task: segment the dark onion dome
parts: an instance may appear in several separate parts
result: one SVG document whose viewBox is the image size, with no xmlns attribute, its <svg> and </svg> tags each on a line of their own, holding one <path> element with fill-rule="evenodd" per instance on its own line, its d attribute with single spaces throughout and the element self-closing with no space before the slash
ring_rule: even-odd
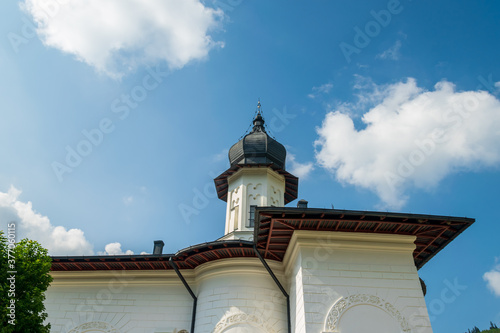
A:
<svg viewBox="0 0 500 333">
<path fill-rule="evenodd" d="M 214 179 L 218 198 L 227 202 L 228 186 L 228 178 L 244 168 L 261 167 L 267 167 L 284 177 L 285 185 L 284 202 L 286 204 L 296 199 L 298 190 L 298 178 L 285 170 L 286 151 L 285 147 L 267 134 L 264 125 L 264 120 L 261 114 L 261 106 L 259 101 L 257 114 L 253 122 L 253 127 L 252 131 L 231 147 L 229 153 L 230 168 Z"/>
<path fill-rule="evenodd" d="M 264 120 L 260 112 L 260 101 L 258 107 L 258 112 L 253 122 L 253 130 L 230 148 L 229 153 L 229 159 L 231 166 L 239 164 L 241 165 L 258 164 L 268 164 L 272 163 L 281 169 L 285 170 L 286 150 L 284 146 L 274 139 L 269 136 L 266 131 L 264 125 Z"/>
</svg>

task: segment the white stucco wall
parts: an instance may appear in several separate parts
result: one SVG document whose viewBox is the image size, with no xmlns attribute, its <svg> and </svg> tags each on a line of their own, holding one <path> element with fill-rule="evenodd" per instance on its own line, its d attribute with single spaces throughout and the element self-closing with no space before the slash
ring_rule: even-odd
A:
<svg viewBox="0 0 500 333">
<path fill-rule="evenodd" d="M 205 264 L 196 269 L 198 288 L 198 313 L 195 330 L 197 332 L 206 332 L 225 333 L 238 328 L 245 332 L 244 328 L 249 329 L 255 329 L 255 332 L 263 331 L 269 333 L 285 333 L 287 325 L 286 312 L 286 300 L 260 261 L 256 258 L 247 258 L 245 259 L 226 259 Z M 282 279 L 282 264 L 269 262 L 274 272 Z"/>
<path fill-rule="evenodd" d="M 295 316 L 293 331 L 297 333 L 306 332 L 358 332 L 359 323 L 351 319 L 353 311 L 363 311 L 368 318 L 378 318 L 378 324 L 373 323 L 373 327 L 379 326 L 389 329 L 395 325 L 403 332 L 428 333 L 432 332 L 417 272 L 413 261 L 414 237 L 410 236 L 332 232 L 328 233 L 320 233 L 312 231 L 296 231 L 290 245 L 285 262 L 287 275 L 291 275 L 290 288 L 294 293 L 293 297 Z M 376 315 L 384 312 L 388 316 Z"/>
<path fill-rule="evenodd" d="M 306 332 L 305 314 L 304 303 L 304 298 L 303 281 L 302 268 L 299 262 L 302 262 L 301 255 L 300 251 L 297 251 L 288 271 L 289 291 L 290 303 L 292 323 L 292 331 L 298 333 L 302 333 Z"/>
<path fill-rule="evenodd" d="M 283 262 L 267 261 L 290 296 L 292 329 L 293 333 L 358 332 L 370 328 L 373 333 L 398 333 L 402 332 L 432 333 L 426 307 L 412 254 L 415 247 L 413 236 L 333 232 L 295 231 Z M 192 299 L 173 271 L 86 271 L 82 272 L 54 272 L 54 281 L 48 291 L 46 305 L 53 332 L 111 332 L 114 328 L 117 332 L 168 333 L 190 330 Z M 213 261 L 199 266 L 193 270 L 181 270 L 198 299 L 195 331 L 201 333 L 219 333 L 250 332 L 283 333 L 287 331 L 286 300 L 258 258 L 234 258 Z"/>
<path fill-rule="evenodd" d="M 172 333 L 190 329 L 193 301 L 175 273 L 171 271 L 111 271 L 97 272 L 87 271 L 85 272 L 53 272 L 54 281 L 47 292 L 46 307 L 52 327 L 51 332 L 107 332 L 113 329 L 120 333 Z M 198 300 L 195 332 L 220 333 L 249 330 L 249 332 L 284 333 L 287 327 L 285 298 L 261 263 L 257 258 L 236 258 L 214 261 L 200 266 L 193 270 L 183 270 L 182 273 L 197 296 Z M 269 262 L 279 278 L 283 279 L 281 263 Z"/>
<path fill-rule="evenodd" d="M 165 271 L 104 271 L 97 272 L 53 272 L 54 280 L 46 294 L 47 298 L 45 303 L 52 332 L 106 332 L 114 328 L 118 332 L 150 333 L 154 332 L 171 333 L 190 328 L 192 305 L 192 299 L 174 273 Z M 190 279 L 189 272 L 186 277 Z"/>
<path fill-rule="evenodd" d="M 225 239 L 232 239 L 236 238 L 245 239 L 249 237 L 243 237 L 237 233 L 247 232 L 251 239 L 253 228 L 247 226 L 249 217 L 250 205 L 284 207 L 284 201 L 285 181 L 284 177 L 271 169 L 266 167 L 255 167 L 253 168 L 244 168 L 228 178 L 228 193 L 226 215 L 226 221 L 225 234 L 234 233 Z"/>
</svg>

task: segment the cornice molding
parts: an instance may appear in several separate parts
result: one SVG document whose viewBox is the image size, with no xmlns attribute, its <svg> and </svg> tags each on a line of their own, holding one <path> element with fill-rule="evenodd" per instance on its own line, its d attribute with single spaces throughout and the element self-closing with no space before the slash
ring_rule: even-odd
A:
<svg viewBox="0 0 500 333">
<path fill-rule="evenodd" d="M 416 236 L 400 235 L 365 233 L 355 233 L 328 231 L 295 230 L 292 236 L 286 253 L 283 260 L 284 271 L 287 277 L 293 268 L 301 248 L 316 248 L 320 247 L 338 250 L 344 250 L 366 252 L 366 251 L 375 252 L 406 253 L 412 254 L 415 249 L 415 243 Z"/>
<path fill-rule="evenodd" d="M 270 276 L 258 258 L 230 258 L 228 259 L 223 259 L 210 262 L 201 265 L 195 268 L 196 280 L 198 284 L 203 280 L 223 275 L 225 276 L 230 275 L 247 275 Z M 280 280 L 284 280 L 283 271 L 283 267 L 282 263 L 271 261 L 267 261 L 268 264 Z"/>
<path fill-rule="evenodd" d="M 113 271 L 51 271 L 50 274 L 54 279 L 50 287 L 67 286 L 97 286 L 106 285 L 115 281 L 118 282 L 122 281 L 129 285 L 165 286 L 166 285 L 181 285 L 182 283 L 177 276 L 174 271 L 161 270 L 149 271 L 125 270 Z M 194 272 L 191 270 L 186 270 L 183 275 L 189 283 L 194 282 Z"/>
</svg>

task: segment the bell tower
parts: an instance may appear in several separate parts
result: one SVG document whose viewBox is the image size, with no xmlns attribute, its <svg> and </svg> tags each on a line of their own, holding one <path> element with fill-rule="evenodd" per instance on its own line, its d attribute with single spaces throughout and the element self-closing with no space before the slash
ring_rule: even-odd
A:
<svg viewBox="0 0 500 333">
<path fill-rule="evenodd" d="M 215 179 L 216 190 L 220 199 L 227 202 L 225 229 L 225 235 L 220 239 L 238 239 L 253 240 L 255 208 L 268 206 L 281 207 L 297 198 L 298 178 L 285 171 L 286 150 L 284 146 L 273 138 L 266 132 L 264 119 L 262 113 L 260 101 L 257 106 L 257 112 L 253 122 L 253 129 L 230 148 L 229 153 L 230 168 Z"/>
</svg>

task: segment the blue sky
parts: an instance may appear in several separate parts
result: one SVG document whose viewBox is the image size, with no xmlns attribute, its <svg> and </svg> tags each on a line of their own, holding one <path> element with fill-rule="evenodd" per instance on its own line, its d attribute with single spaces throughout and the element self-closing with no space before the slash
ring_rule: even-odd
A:
<svg viewBox="0 0 500 333">
<path fill-rule="evenodd" d="M 499 25 L 500 5 L 495 2 L 441 1 L 323 1 L 305 2 L 228 0 L 210 1 L 106 1 L 28 1 L 0 3 L 0 97 L 0 218 L 3 229 L 8 221 L 18 221 L 20 235 L 40 240 L 55 255 L 151 252 L 154 239 L 164 239 L 166 253 L 223 236 L 226 203 L 215 198 L 213 179 L 228 167 L 227 150 L 246 132 L 260 97 L 269 132 L 287 147 L 289 157 L 287 169 L 300 177 L 299 197 L 309 201 L 309 207 L 391 211 L 473 217 L 477 222 L 419 271 L 429 290 L 426 299 L 435 332 L 462 332 L 476 325 L 485 330 L 490 320 L 500 323 L 500 277 L 497 210 L 500 189 L 500 112 Z"/>
</svg>

